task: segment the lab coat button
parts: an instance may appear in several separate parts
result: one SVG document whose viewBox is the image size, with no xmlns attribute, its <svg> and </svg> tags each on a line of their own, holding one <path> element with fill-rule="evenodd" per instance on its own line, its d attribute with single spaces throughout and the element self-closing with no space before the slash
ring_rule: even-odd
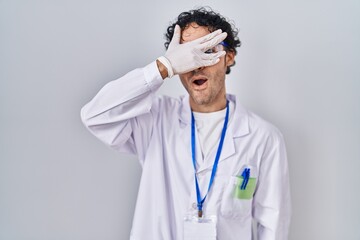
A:
<svg viewBox="0 0 360 240">
<path fill-rule="evenodd" d="M 192 204 L 192 208 L 196 210 L 197 208 L 197 204 L 195 202 Z"/>
</svg>

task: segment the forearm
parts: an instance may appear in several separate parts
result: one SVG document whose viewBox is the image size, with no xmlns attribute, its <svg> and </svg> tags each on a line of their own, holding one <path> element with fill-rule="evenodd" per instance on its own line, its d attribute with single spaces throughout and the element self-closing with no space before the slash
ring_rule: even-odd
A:
<svg viewBox="0 0 360 240">
<path fill-rule="evenodd" d="M 144 113 L 143 111 L 148 111 L 148 106 L 152 102 L 146 101 L 161 85 L 159 72 L 156 72 L 156 68 L 155 63 L 152 63 L 143 68 L 133 70 L 122 77 L 107 84 L 99 91 L 93 99 L 82 108 L 81 113 L 82 120 L 88 125 L 92 125 L 98 123 L 108 123 L 120 121 Z M 134 105 L 145 106 L 146 110 L 141 107 L 134 108 Z"/>
<path fill-rule="evenodd" d="M 107 84 L 98 92 L 94 98 L 81 109 L 81 117 L 84 124 L 92 133 L 105 143 L 115 148 L 127 141 L 133 130 L 127 122 L 130 120 L 150 112 L 153 101 L 155 91 L 160 87 L 163 81 L 158 70 L 155 62 L 154 62 L 141 69 L 136 69 L 128 73 L 124 76 Z"/>
</svg>

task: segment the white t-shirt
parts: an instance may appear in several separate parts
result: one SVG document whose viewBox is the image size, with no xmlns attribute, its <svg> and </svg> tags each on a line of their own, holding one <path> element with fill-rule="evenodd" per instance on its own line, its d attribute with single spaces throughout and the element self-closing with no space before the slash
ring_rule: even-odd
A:
<svg viewBox="0 0 360 240">
<path fill-rule="evenodd" d="M 195 123 L 197 131 L 196 133 L 199 141 L 202 154 L 202 159 L 195 159 L 200 166 L 203 162 L 212 151 L 217 151 L 221 135 L 223 129 L 226 112 L 226 108 L 219 111 L 208 113 L 193 112 L 195 120 Z M 232 114 L 234 109 L 233 103 L 229 102 L 229 119 L 228 126 L 230 123 Z"/>
</svg>

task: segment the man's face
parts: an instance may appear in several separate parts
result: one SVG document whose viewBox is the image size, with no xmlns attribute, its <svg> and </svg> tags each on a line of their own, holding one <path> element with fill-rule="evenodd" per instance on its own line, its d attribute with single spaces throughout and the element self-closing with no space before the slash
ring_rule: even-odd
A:
<svg viewBox="0 0 360 240">
<path fill-rule="evenodd" d="M 189 94 L 190 96 L 190 105 L 193 111 L 202 112 L 209 112 L 218 111 L 226 107 L 225 73 L 226 75 L 227 66 L 231 66 L 234 62 L 235 52 L 228 51 L 225 56 L 221 57 L 219 62 L 212 66 L 200 68 L 187 73 L 181 74 L 179 76 L 183 85 Z M 182 31 L 181 38 L 181 43 L 188 42 L 209 34 L 210 32 L 207 27 L 201 26 L 195 23 L 191 23 Z"/>
</svg>

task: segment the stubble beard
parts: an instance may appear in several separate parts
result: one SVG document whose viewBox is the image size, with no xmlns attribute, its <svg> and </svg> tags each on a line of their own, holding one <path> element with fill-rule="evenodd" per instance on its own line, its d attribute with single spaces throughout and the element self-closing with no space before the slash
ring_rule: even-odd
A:
<svg viewBox="0 0 360 240">
<path fill-rule="evenodd" d="M 222 97 L 218 95 L 223 95 L 225 94 L 222 94 L 223 89 L 222 88 L 220 89 L 207 89 L 203 91 L 198 91 L 192 90 L 190 94 L 190 96 L 195 104 L 201 106 L 208 106 L 215 103 L 215 101 L 218 101 L 217 97 L 218 98 Z"/>
</svg>

